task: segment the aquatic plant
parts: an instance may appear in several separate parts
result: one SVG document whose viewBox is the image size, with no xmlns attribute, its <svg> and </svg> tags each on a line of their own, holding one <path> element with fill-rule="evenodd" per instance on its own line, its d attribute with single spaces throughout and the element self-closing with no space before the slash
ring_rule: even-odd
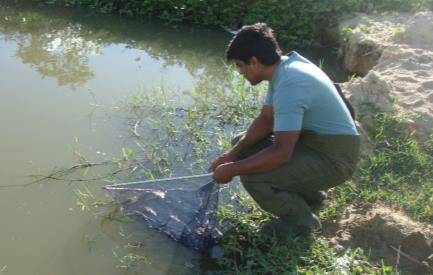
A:
<svg viewBox="0 0 433 275">
<path fill-rule="evenodd" d="M 142 88 L 133 93 L 120 104 L 118 113 L 130 134 L 118 157 L 99 162 L 89 160 L 77 152 L 80 162 L 70 170 L 66 169 L 55 171 L 45 178 L 54 179 L 64 179 L 76 182 L 98 181 L 102 179 L 112 182 L 154 178 L 205 172 L 210 160 L 228 148 L 230 139 L 238 132 L 245 129 L 258 112 L 266 87 L 250 87 L 233 68 L 228 68 L 226 82 L 210 86 L 198 85 L 188 96 L 189 100 L 182 104 L 163 87 L 148 91 Z M 315 210 L 323 220 L 333 219 L 346 204 L 364 201 L 382 201 L 402 207 L 416 220 L 433 222 L 433 203 L 430 197 L 432 193 L 433 139 L 420 143 L 415 139 L 414 132 L 409 131 L 404 117 L 393 114 L 375 113 L 375 128 L 369 133 L 374 149 L 372 154 L 361 160 L 358 171 L 353 180 L 330 191 L 330 198 L 326 208 Z M 391 274 L 393 270 L 385 265 L 374 266 L 369 263 L 367 258 L 360 250 L 348 251 L 342 254 L 335 251 L 324 238 L 314 235 L 307 238 L 296 238 L 281 242 L 260 233 L 260 226 L 272 217 L 257 206 L 245 192 L 240 192 L 241 203 L 249 208 L 250 212 L 239 212 L 228 205 L 219 212 L 220 222 L 232 228 L 221 241 L 223 256 L 217 260 L 215 271 L 225 273 L 246 273 L 250 272 L 275 273 L 286 271 L 304 274 L 334 272 L 338 273 L 343 262 L 347 272 L 355 274 L 372 273 Z M 93 193 L 88 185 L 83 185 L 76 193 L 78 203 L 82 208 L 100 216 L 104 215 L 107 220 L 116 219 L 109 201 L 103 202 Z M 116 256 L 121 266 L 132 268 L 141 256 L 133 257 L 126 249 L 126 254 Z"/>
</svg>

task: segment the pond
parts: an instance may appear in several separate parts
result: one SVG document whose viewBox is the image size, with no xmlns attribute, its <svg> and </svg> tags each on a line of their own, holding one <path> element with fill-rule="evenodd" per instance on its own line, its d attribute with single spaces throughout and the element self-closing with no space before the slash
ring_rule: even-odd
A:
<svg viewBox="0 0 433 275">
<path fill-rule="evenodd" d="M 107 15 L 98 15 L 87 9 L 69 9 L 32 5 L 16 5 L 2 0 L 0 11 L 0 120 L 2 127 L 0 141 L 0 211 L 0 274 L 143 274 L 162 274 L 197 273 L 201 268 L 200 255 L 137 223 L 103 219 L 98 215 L 82 211 L 82 205 L 76 203 L 83 183 L 57 180 L 50 170 L 75 166 L 77 159 L 107 160 L 117 157 L 124 148 L 131 129 L 124 121 L 119 105 L 132 93 L 138 90 L 147 91 L 147 97 L 153 97 L 153 87 L 161 86 L 168 87 L 165 97 L 176 99 L 175 104 L 181 106 L 190 104 L 187 94 L 194 86 L 224 78 L 223 60 L 225 47 L 232 36 L 222 29 L 201 28 L 186 26 L 168 27 L 156 21 L 131 20 Z M 342 80 L 335 57 L 331 54 L 325 57 L 325 67 L 332 68 L 332 75 L 338 80 Z M 131 249 L 140 249 L 145 264 L 131 272 L 135 260 L 129 256 Z M 317 63 L 327 52 L 317 50 L 305 52 Z M 97 185 L 92 187 L 95 196 L 108 196 Z M 52 179 L 41 180 L 40 175 L 51 175 Z M 145 246 L 132 247 L 145 242 Z"/>
</svg>

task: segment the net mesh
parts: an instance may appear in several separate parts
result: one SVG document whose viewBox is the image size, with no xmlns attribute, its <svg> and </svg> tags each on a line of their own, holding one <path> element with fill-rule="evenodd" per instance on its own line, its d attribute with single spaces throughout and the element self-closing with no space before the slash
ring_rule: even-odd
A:
<svg viewBox="0 0 433 275">
<path fill-rule="evenodd" d="M 214 183 L 210 174 L 189 177 L 155 180 L 105 186 L 104 188 L 112 192 L 117 203 L 124 214 L 132 218 L 168 235 L 177 241 L 187 246 L 199 251 L 204 251 L 215 243 L 218 238 L 222 236 L 222 230 L 217 221 L 217 213 L 219 208 L 223 204 L 229 203 L 234 197 L 229 194 L 229 188 L 221 188 L 220 185 Z"/>
</svg>

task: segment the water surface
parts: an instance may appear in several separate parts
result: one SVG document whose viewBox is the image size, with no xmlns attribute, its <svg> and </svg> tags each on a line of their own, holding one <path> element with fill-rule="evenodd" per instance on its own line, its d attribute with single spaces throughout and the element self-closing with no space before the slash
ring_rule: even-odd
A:
<svg viewBox="0 0 433 275">
<path fill-rule="evenodd" d="M 224 77 L 222 63 L 225 47 L 231 35 L 219 29 L 209 29 L 186 26 L 168 27 L 158 22 L 123 19 L 114 16 L 98 15 L 87 9 L 67 9 L 29 5 L 13 5 L 6 1 L 0 1 L 0 170 L 0 275 L 53 274 L 132 274 L 129 270 L 120 268 L 126 264 L 127 244 L 144 243 L 140 249 L 146 257 L 146 265 L 133 273 L 142 274 L 173 274 L 197 272 L 200 268 L 199 255 L 140 224 L 107 221 L 81 210 L 74 192 L 79 184 L 49 180 L 25 186 L 32 181 L 31 174 L 45 174 L 57 167 L 72 167 L 80 155 L 96 160 L 118 156 L 128 134 L 116 107 L 130 93 L 139 89 L 152 93 L 152 88 L 163 83 L 176 99 L 199 83 L 215 81 Z M 335 67 L 334 58 L 325 59 L 325 66 Z M 317 61 L 320 57 L 315 50 L 306 53 Z M 105 196 L 103 191 L 96 191 L 98 196 Z M 180 99 L 176 104 L 188 104 Z"/>
<path fill-rule="evenodd" d="M 121 223 L 105 222 L 81 210 L 73 193 L 77 185 L 59 181 L 46 181 L 24 187 L 20 186 L 33 180 L 27 176 L 37 173 L 47 173 L 56 167 L 70 167 L 76 163 L 76 151 L 92 159 L 105 158 L 119 155 L 126 133 L 122 132 L 121 120 L 111 119 L 117 115 L 115 106 L 130 93 L 139 89 L 148 90 L 163 83 L 173 91 L 180 94 L 192 88 L 202 74 L 213 74 L 218 71 L 226 42 L 230 36 L 223 31 L 199 29 L 186 26 L 173 29 L 156 22 L 143 22 L 98 15 L 84 9 L 72 10 L 22 5 L 16 6 L 2 3 L 0 11 L 0 122 L 2 126 L 0 141 L 0 185 L 16 187 L 0 188 L 0 269 L 2 274 L 118 274 L 125 271 L 118 268 L 125 253 L 126 235 L 135 232 L 140 241 L 146 243 L 144 250 L 149 262 L 140 274 L 177 273 L 183 270 L 190 271 L 196 268 L 197 254 L 138 224 L 125 226 Z"/>
</svg>

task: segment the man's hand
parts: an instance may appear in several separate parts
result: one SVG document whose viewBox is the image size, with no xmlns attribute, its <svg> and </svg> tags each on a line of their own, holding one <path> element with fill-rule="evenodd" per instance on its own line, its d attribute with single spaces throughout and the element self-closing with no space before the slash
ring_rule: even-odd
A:
<svg viewBox="0 0 433 275">
<path fill-rule="evenodd" d="M 235 161 L 237 157 L 236 156 L 233 151 L 229 151 L 225 153 L 224 153 L 217 158 L 210 166 L 208 170 L 210 172 L 215 172 L 215 169 L 219 166 L 225 163 L 231 162 Z"/>
<path fill-rule="evenodd" d="M 213 179 L 218 183 L 227 183 L 231 181 L 234 176 L 236 176 L 236 175 L 233 168 L 233 162 L 230 162 L 222 164 L 218 166 L 217 166 L 213 173 Z"/>
</svg>

